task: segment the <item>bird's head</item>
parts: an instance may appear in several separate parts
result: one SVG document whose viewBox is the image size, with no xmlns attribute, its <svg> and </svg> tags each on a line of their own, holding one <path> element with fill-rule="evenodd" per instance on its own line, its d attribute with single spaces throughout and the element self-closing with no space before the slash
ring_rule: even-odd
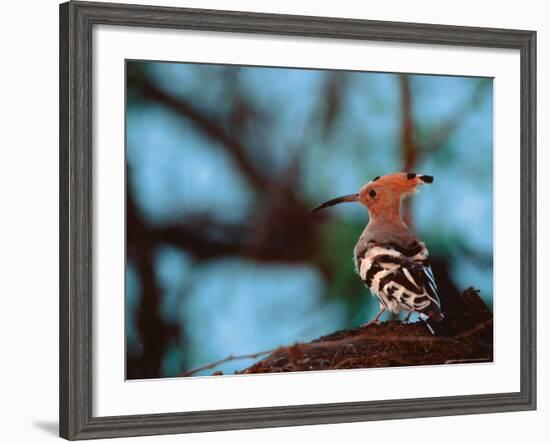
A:
<svg viewBox="0 0 550 442">
<path fill-rule="evenodd" d="M 391 173 L 374 179 L 367 183 L 356 193 L 329 200 L 317 206 L 310 211 L 313 212 L 345 202 L 359 202 L 368 208 L 371 217 L 375 217 L 382 214 L 399 215 L 400 203 L 404 196 L 416 192 L 419 185 L 433 182 L 433 177 L 429 175 L 420 175 L 413 173 Z"/>
</svg>

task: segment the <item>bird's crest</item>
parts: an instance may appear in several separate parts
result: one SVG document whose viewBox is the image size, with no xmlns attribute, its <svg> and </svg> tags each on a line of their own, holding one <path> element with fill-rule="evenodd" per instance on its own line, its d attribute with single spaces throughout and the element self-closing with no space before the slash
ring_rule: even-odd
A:
<svg viewBox="0 0 550 442">
<path fill-rule="evenodd" d="M 359 192 L 336 198 L 327 201 L 313 208 L 310 212 L 315 212 L 345 202 L 359 202 L 367 207 L 372 217 L 376 216 L 380 214 L 385 214 L 399 217 L 399 210 L 401 201 L 403 196 L 416 192 L 419 185 L 433 183 L 433 177 L 429 175 L 421 175 L 414 173 L 399 172 L 375 177 L 374 179 L 362 186 Z"/>
</svg>

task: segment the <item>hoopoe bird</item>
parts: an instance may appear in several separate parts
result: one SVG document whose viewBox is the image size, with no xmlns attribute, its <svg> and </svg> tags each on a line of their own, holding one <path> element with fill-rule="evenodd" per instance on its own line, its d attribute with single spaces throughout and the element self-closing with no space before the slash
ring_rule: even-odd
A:
<svg viewBox="0 0 550 442">
<path fill-rule="evenodd" d="M 409 320 L 412 313 L 416 312 L 426 323 L 431 332 L 435 334 L 434 325 L 442 321 L 443 317 L 436 283 L 429 262 L 429 255 L 426 245 L 416 237 L 401 217 L 401 203 L 404 197 L 417 191 L 418 186 L 433 182 L 433 177 L 428 175 L 418 175 L 414 173 L 393 173 L 381 177 L 377 177 L 365 185 L 356 193 L 329 200 L 313 208 L 311 213 L 345 202 L 358 202 L 367 207 L 369 214 L 369 221 L 354 249 L 353 256 L 356 271 L 370 291 L 380 302 L 380 310 L 368 324 L 378 323 L 382 314 L 388 310 L 397 315 L 402 311 L 406 312 L 405 322 Z"/>
</svg>

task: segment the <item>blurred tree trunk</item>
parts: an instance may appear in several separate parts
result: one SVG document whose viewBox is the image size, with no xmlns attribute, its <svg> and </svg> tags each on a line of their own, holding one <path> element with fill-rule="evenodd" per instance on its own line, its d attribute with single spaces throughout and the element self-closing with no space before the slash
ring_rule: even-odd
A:
<svg viewBox="0 0 550 442">
<path fill-rule="evenodd" d="M 139 355 L 127 355 L 127 379 L 161 378 L 162 361 L 170 342 L 179 338 L 180 328 L 166 323 L 161 316 L 161 290 L 157 282 L 154 265 L 155 244 L 149 240 L 151 236 L 147 224 L 141 217 L 135 203 L 132 192 L 127 193 L 127 251 L 129 261 L 135 265 L 137 275 L 139 279 L 140 293 L 140 301 L 136 317 L 137 328 L 140 338 L 141 347 Z"/>
<path fill-rule="evenodd" d="M 412 112 L 412 99 L 410 87 L 410 81 L 409 76 L 402 73 L 399 77 L 401 100 L 401 144 L 402 170 L 405 172 L 414 172 L 418 161 L 418 150 L 414 140 L 414 124 Z M 408 198 L 403 201 L 403 217 L 408 226 L 412 229 L 412 200 Z"/>
</svg>

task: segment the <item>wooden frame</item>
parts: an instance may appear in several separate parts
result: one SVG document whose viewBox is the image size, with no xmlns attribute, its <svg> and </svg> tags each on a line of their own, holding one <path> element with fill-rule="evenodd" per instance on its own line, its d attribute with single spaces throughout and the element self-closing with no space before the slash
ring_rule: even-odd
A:
<svg viewBox="0 0 550 442">
<path fill-rule="evenodd" d="M 147 435 L 329 423 L 526 410 L 536 409 L 536 82 L 536 33 L 532 31 L 464 27 L 266 14 L 81 2 L 70 2 L 60 5 L 60 436 L 71 440 L 107 437 Z M 518 49 L 521 60 L 521 350 L 521 392 L 510 393 L 378 401 L 144 415 L 92 417 L 92 250 L 92 119 L 92 28 L 97 24 L 321 37 Z"/>
</svg>

